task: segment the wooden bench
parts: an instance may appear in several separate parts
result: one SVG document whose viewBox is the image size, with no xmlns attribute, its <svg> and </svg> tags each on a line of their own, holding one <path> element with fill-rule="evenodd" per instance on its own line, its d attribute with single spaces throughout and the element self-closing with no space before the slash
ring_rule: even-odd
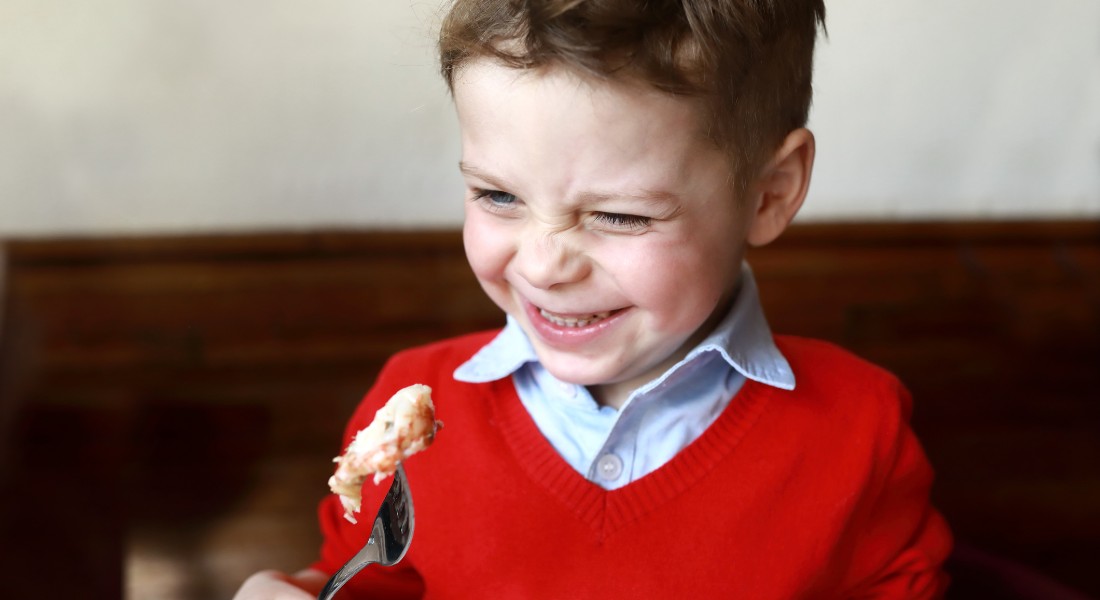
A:
<svg viewBox="0 0 1100 600">
<path fill-rule="evenodd" d="M 185 597 L 224 595 L 255 565 L 294 569 L 315 552 L 312 505 L 321 495 L 345 419 L 386 358 L 398 349 L 462 332 L 499 326 L 503 319 L 468 272 L 457 231 L 306 233 L 8 241 L 0 367 L 0 560 L 32 573 L 46 556 L 66 556 L 91 587 L 74 588 L 74 597 L 99 588 L 107 598 L 126 584 L 118 567 L 134 549 L 165 540 L 188 570 Z M 830 339 L 894 371 L 908 384 L 917 400 L 914 423 L 938 472 L 934 498 L 966 545 L 1020 562 L 1080 589 L 1100 594 L 1094 567 L 1100 563 L 1100 286 L 1100 222 L 811 224 L 796 226 L 777 243 L 750 253 L 770 323 L 776 331 Z"/>
</svg>

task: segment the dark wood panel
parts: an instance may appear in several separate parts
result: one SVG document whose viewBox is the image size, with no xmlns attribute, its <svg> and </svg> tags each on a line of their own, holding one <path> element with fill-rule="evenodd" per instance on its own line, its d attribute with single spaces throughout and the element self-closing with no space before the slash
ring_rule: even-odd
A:
<svg viewBox="0 0 1100 600">
<path fill-rule="evenodd" d="M 231 520 L 252 492 L 261 466 L 284 457 L 327 469 L 344 420 L 385 359 L 398 349 L 457 333 L 498 326 L 503 320 L 468 272 L 458 231 L 334 231 L 241 235 L 8 241 L 8 280 L 0 352 L 0 463 L 6 514 L 29 510 L 16 491 L 53 489 L 58 478 L 73 476 L 70 455 L 79 455 L 77 481 L 94 491 L 107 524 L 87 535 L 107 535 L 117 530 L 197 532 Z M 1100 318 L 1100 222 L 1050 222 L 797 225 L 776 244 L 750 252 L 770 322 L 777 331 L 830 339 L 900 374 L 918 401 L 914 421 L 939 474 L 935 497 L 962 540 L 997 554 L 1022 561 L 1079 587 L 1100 594 L 1093 568 L 1100 555 Z M 39 507 L 74 514 L 69 499 L 52 495 Z M 322 483 L 295 492 L 298 504 L 307 505 L 324 492 Z"/>
</svg>

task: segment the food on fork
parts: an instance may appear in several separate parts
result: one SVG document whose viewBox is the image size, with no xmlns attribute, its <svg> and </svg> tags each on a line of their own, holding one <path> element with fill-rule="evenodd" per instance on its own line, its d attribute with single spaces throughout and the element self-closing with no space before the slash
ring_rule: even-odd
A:
<svg viewBox="0 0 1100 600">
<path fill-rule="evenodd" d="M 345 511 L 344 517 L 352 523 L 357 523 L 354 514 L 360 512 L 361 500 L 361 487 L 368 476 L 372 475 L 375 485 L 394 473 L 399 463 L 409 456 L 425 449 L 433 442 L 436 431 L 443 425 L 435 417 L 430 386 L 415 384 L 397 391 L 377 413 L 372 422 L 357 433 L 343 455 L 334 459 L 338 466 L 334 475 L 330 477 L 328 484 L 333 493 L 338 494 Z"/>
</svg>

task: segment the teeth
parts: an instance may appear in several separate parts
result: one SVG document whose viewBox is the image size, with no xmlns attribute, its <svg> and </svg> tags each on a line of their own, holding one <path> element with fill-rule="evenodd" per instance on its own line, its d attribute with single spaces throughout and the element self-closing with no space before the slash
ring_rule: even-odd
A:
<svg viewBox="0 0 1100 600">
<path fill-rule="evenodd" d="M 544 309 L 540 309 L 540 314 L 550 322 L 563 327 L 583 327 L 606 318 L 610 316 L 610 312 L 603 312 L 575 317 L 564 317 L 549 312 Z"/>
</svg>

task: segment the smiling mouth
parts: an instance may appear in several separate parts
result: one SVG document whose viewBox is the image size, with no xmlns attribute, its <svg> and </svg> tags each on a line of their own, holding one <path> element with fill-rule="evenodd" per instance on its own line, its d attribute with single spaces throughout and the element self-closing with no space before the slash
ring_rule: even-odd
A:
<svg viewBox="0 0 1100 600">
<path fill-rule="evenodd" d="M 607 311 L 596 313 L 576 315 L 560 315 L 540 308 L 539 313 L 543 318 L 557 326 L 571 328 L 577 328 L 584 327 L 603 320 L 612 315 L 614 311 Z"/>
</svg>

